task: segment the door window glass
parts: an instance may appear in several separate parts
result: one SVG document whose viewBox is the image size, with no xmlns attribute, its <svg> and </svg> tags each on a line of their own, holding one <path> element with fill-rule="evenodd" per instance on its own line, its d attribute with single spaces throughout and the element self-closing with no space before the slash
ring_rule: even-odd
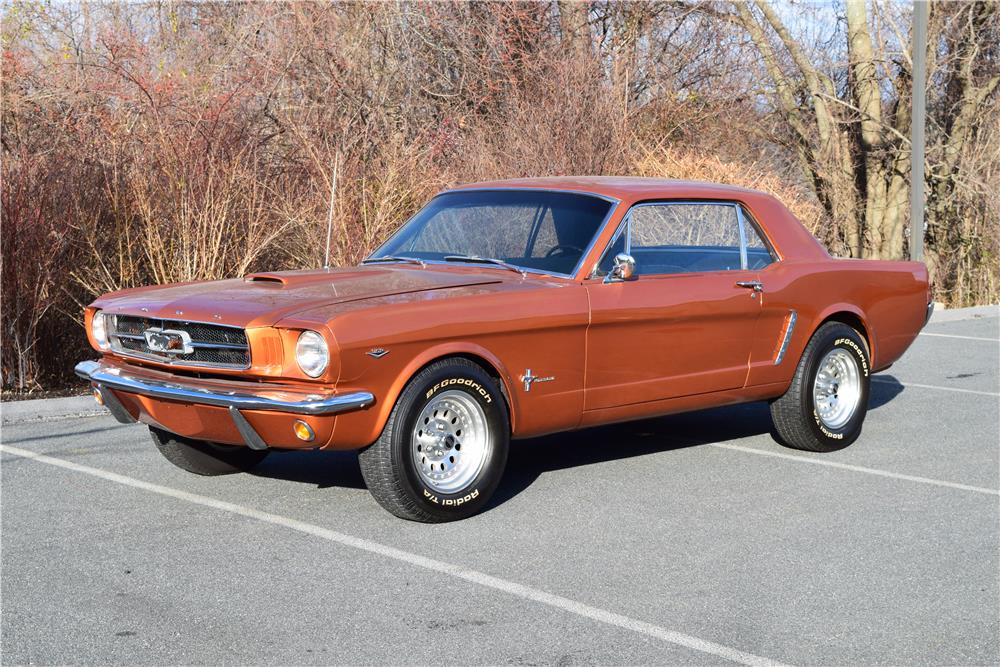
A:
<svg viewBox="0 0 1000 667">
<path fill-rule="evenodd" d="M 636 262 L 636 273 L 644 275 L 741 270 L 739 221 L 736 207 L 730 204 L 698 203 L 639 205 L 630 214 L 631 235 L 630 252 Z"/>
</svg>

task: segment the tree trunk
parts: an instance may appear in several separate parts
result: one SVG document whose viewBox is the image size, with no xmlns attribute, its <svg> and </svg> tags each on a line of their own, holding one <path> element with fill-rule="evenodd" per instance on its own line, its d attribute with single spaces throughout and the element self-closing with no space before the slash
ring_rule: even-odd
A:
<svg viewBox="0 0 1000 667">
<path fill-rule="evenodd" d="M 571 0 L 558 0 L 560 34 L 564 43 L 568 49 L 582 55 L 591 53 L 591 38 L 589 22 L 589 1 Z"/>
</svg>

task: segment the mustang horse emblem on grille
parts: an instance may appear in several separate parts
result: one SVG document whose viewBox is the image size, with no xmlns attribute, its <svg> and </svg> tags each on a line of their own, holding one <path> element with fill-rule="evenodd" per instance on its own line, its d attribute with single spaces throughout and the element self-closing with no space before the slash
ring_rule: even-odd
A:
<svg viewBox="0 0 1000 667">
<path fill-rule="evenodd" d="M 190 335 L 187 332 L 178 330 L 166 330 L 159 328 L 149 328 L 144 331 L 144 337 L 148 347 L 151 351 L 168 354 L 188 354 L 193 352 L 193 348 Z"/>
</svg>

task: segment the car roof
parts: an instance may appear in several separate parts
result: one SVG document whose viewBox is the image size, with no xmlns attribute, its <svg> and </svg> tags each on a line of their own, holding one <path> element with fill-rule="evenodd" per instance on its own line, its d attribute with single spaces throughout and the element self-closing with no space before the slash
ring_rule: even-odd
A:
<svg viewBox="0 0 1000 667">
<path fill-rule="evenodd" d="M 738 195 L 764 195 L 758 191 L 730 185 L 705 182 L 627 176 L 560 176 L 554 177 L 522 178 L 479 182 L 459 185 L 445 191 L 472 189 L 547 189 L 585 192 L 621 200 L 636 200 L 654 198 L 701 198 L 714 199 L 732 197 Z"/>
</svg>

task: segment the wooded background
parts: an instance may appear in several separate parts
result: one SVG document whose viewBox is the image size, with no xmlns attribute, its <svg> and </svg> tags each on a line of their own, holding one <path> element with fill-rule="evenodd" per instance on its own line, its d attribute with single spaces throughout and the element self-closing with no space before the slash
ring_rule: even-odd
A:
<svg viewBox="0 0 1000 667">
<path fill-rule="evenodd" d="M 561 174 L 628 174 L 717 181 L 761 189 L 779 196 L 837 256 L 903 258 L 907 254 L 911 92 L 910 3 L 855 0 L 821 3 L 671 2 L 408 3 L 3 3 L 2 8 L 2 388 L 27 392 L 68 385 L 73 362 L 88 355 L 81 324 L 81 307 L 102 292 L 144 284 L 231 277 L 255 270 L 321 266 L 333 165 L 340 155 L 333 244 L 334 264 L 356 263 L 438 190 L 455 183 L 490 178 Z M 1000 18 L 996 3 L 933 2 L 929 28 L 926 258 L 937 298 L 952 306 L 997 302 L 1000 291 L 1000 93 Z"/>
</svg>

